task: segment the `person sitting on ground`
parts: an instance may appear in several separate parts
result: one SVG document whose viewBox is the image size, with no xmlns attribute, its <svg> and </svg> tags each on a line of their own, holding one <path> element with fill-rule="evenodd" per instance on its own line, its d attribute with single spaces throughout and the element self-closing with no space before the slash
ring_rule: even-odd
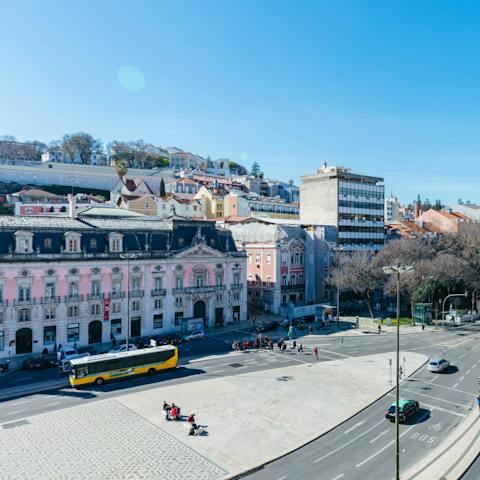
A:
<svg viewBox="0 0 480 480">
<path fill-rule="evenodd" d="M 170 408 L 169 404 L 164 400 L 163 403 L 163 407 L 161 408 L 165 411 L 169 410 Z"/>
<path fill-rule="evenodd" d="M 191 414 L 187 419 L 187 423 L 193 424 L 194 422 L 195 424 L 195 414 Z"/>
<path fill-rule="evenodd" d="M 177 407 L 172 404 L 172 408 L 170 409 L 169 414 L 171 420 L 176 420 L 178 417 L 178 411 Z"/>
</svg>

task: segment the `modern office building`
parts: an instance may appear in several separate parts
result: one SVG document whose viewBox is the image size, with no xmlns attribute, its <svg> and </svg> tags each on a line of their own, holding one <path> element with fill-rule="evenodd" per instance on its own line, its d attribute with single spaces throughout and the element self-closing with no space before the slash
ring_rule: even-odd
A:
<svg viewBox="0 0 480 480">
<path fill-rule="evenodd" d="M 352 173 L 351 169 L 336 166 L 328 167 L 325 163 L 316 173 L 301 177 L 300 198 L 300 221 L 307 224 L 318 224 L 335 226 L 338 231 L 337 243 L 346 250 L 378 250 L 382 248 L 384 243 L 384 189 L 383 178 Z"/>
</svg>

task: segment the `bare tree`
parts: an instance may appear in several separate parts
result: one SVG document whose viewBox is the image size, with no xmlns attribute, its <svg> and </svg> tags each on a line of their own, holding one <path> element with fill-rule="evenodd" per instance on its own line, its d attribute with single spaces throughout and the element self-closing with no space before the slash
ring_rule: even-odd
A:
<svg viewBox="0 0 480 480">
<path fill-rule="evenodd" d="M 103 145 L 100 139 L 95 139 L 89 134 L 82 132 L 66 135 L 62 138 L 61 145 L 63 152 L 73 160 L 78 155 L 82 164 L 86 164 L 90 163 L 91 158 L 94 153 L 101 153 L 102 151 Z"/>
</svg>

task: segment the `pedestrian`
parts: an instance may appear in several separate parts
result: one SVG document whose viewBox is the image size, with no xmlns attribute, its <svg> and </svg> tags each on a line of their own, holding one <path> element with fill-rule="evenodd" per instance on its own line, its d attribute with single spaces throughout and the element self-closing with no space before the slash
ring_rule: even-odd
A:
<svg viewBox="0 0 480 480">
<path fill-rule="evenodd" d="M 298 353 L 302 353 L 303 355 L 303 345 L 301 342 L 298 347 Z"/>
<path fill-rule="evenodd" d="M 378 327 L 378 334 L 381 334 L 381 324 L 379 324 Z"/>
<path fill-rule="evenodd" d="M 311 326 L 309 326 L 309 334 L 312 335 L 313 331 L 313 327 Z"/>
<path fill-rule="evenodd" d="M 426 324 L 422 323 L 422 328 L 421 326 L 423 332 L 425 329 L 425 325 Z"/>
<path fill-rule="evenodd" d="M 403 375 L 403 370 L 401 365 L 399 368 L 399 378 L 402 379 Z"/>
<path fill-rule="evenodd" d="M 477 397 L 477 401 L 479 409 L 479 413 L 480 411 L 480 391 Z"/>
<path fill-rule="evenodd" d="M 286 343 L 284 342 L 283 341 L 282 348 L 282 352 L 285 352 L 287 347 Z"/>
<path fill-rule="evenodd" d="M 296 341 L 294 338 L 292 346 L 293 350 L 297 349 L 296 348 Z"/>
<path fill-rule="evenodd" d="M 313 348 L 314 357 L 317 362 L 319 358 L 318 355 L 318 348 L 319 347 L 315 346 Z"/>
</svg>

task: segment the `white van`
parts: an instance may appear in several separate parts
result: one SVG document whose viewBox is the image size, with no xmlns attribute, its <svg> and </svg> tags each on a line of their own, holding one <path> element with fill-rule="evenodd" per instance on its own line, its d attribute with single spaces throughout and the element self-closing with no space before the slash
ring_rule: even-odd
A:
<svg viewBox="0 0 480 480">
<path fill-rule="evenodd" d="M 90 353 L 86 352 L 81 354 L 79 354 L 75 348 L 66 346 L 68 347 L 62 347 L 57 353 L 57 358 L 60 363 L 63 360 L 68 360 L 81 357 L 90 356 Z"/>
</svg>

